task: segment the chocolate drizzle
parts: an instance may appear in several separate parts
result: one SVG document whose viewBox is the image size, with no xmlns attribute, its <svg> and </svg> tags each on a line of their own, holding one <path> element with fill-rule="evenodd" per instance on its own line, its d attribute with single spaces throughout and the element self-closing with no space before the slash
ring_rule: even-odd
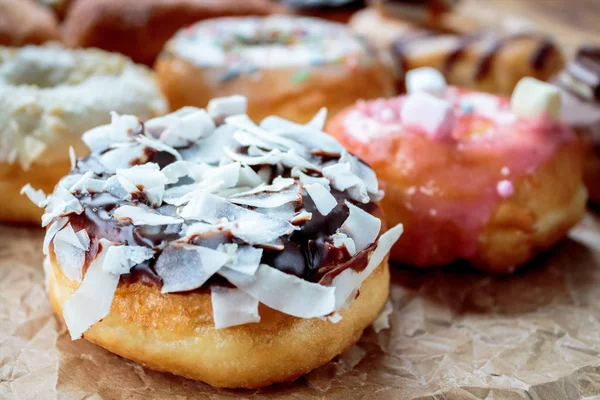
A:
<svg viewBox="0 0 600 400">
<path fill-rule="evenodd" d="M 490 73 L 494 61 L 498 53 L 515 41 L 524 40 L 536 40 L 536 47 L 531 51 L 528 62 L 530 67 L 536 70 L 541 70 L 546 65 L 551 54 L 556 51 L 556 46 L 549 38 L 529 33 L 522 33 L 504 36 L 500 36 L 487 32 L 476 32 L 462 36 L 456 36 L 457 42 L 453 49 L 449 51 L 443 62 L 443 73 L 450 74 L 456 64 L 464 57 L 471 46 L 483 40 L 492 40 L 491 44 L 481 53 L 474 68 L 473 79 L 476 83 L 482 80 Z M 408 70 L 409 47 L 415 45 L 421 40 L 436 39 L 441 34 L 431 31 L 419 30 L 394 42 L 392 50 L 399 65 L 404 70 Z"/>
<path fill-rule="evenodd" d="M 313 215 L 311 219 L 300 223 L 300 229 L 294 232 L 288 237 L 280 238 L 283 249 L 275 247 L 263 247 L 262 262 L 287 273 L 292 274 L 310 281 L 317 282 L 332 269 L 338 269 L 343 264 L 347 268 L 363 269 L 366 264 L 361 266 L 356 265 L 364 262 L 364 256 L 358 255 L 352 257 L 345 247 L 339 248 L 334 247 L 329 236 L 335 233 L 350 214 L 345 202 L 350 200 L 346 192 L 337 191 L 332 189 L 332 193 L 339 204 L 326 216 L 320 214 L 310 196 L 304 195 L 301 202 L 296 203 L 296 211 L 303 209 Z M 85 229 L 92 240 L 90 250 L 87 254 L 84 271 L 95 258 L 99 250 L 98 243 L 101 238 L 117 243 L 133 246 L 143 246 L 153 248 L 156 253 L 155 258 L 134 267 L 129 274 L 121 276 L 124 282 L 141 281 L 148 284 L 163 284 L 154 269 L 155 261 L 165 247 L 173 241 L 183 239 L 187 228 L 183 223 L 177 234 L 165 226 L 157 227 L 135 226 L 128 222 L 117 221 L 111 216 L 114 210 L 123 205 L 149 205 L 145 196 L 136 196 L 129 200 L 123 200 L 108 193 L 74 193 L 84 208 L 84 212 L 79 215 L 71 214 L 69 220 L 75 230 Z M 245 244 L 227 231 L 210 232 L 188 238 L 189 243 L 215 249 L 221 244 L 228 243 Z M 98 154 L 93 154 L 78 162 L 74 173 L 84 173 L 87 168 L 99 167 Z M 152 151 L 146 155 L 149 161 L 156 162 L 162 167 L 175 161 L 169 153 Z M 378 206 L 373 202 L 366 204 L 357 205 L 370 213 L 377 212 Z M 337 162 L 337 158 L 330 154 L 314 156 L 325 162 Z M 281 175 L 290 177 L 290 169 L 285 169 Z M 257 172 L 262 166 L 258 165 L 253 167 Z"/>
</svg>

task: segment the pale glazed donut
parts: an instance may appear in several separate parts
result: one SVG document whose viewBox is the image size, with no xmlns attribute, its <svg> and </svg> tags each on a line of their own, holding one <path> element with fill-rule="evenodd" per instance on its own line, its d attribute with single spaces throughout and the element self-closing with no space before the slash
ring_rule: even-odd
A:
<svg viewBox="0 0 600 400">
<path fill-rule="evenodd" d="M 178 29 L 203 19 L 227 16 L 265 15 L 271 12 L 272 5 L 269 0 L 145 0 L 126 1 L 105 0 L 78 0 L 68 9 L 62 29 L 62 39 L 69 47 L 95 47 L 124 54 L 130 57 L 136 62 L 152 65 L 166 42 Z"/>
<path fill-rule="evenodd" d="M 422 67 L 434 67 L 442 72 L 449 83 L 460 87 L 509 96 L 520 78 L 528 76 L 547 81 L 563 67 L 564 59 L 558 46 L 545 35 L 533 32 L 499 33 L 483 30 L 462 34 L 438 32 L 421 28 L 413 24 L 383 16 L 373 9 L 358 12 L 350 23 L 353 29 L 391 53 L 392 62 L 401 72 Z"/>
<path fill-rule="evenodd" d="M 145 119 L 166 112 L 166 104 L 155 83 L 152 73 L 144 67 L 137 66 L 125 57 L 96 50 L 68 50 L 58 47 L 42 47 L 29 46 L 21 48 L 0 47 L 0 205 L 0 220 L 5 221 L 38 223 L 41 211 L 23 200 L 19 193 L 20 189 L 29 182 L 46 191 L 51 191 L 60 178 L 69 170 L 69 146 L 73 146 L 77 154 L 84 155 L 87 151 L 80 139 L 82 133 L 92 127 L 110 121 L 109 111 L 137 113 Z"/>
<path fill-rule="evenodd" d="M 351 151 L 370 164 L 378 174 L 387 196 L 381 202 L 389 224 L 401 220 L 406 228 L 406 233 L 392 250 L 391 258 L 395 261 L 421 267 L 441 266 L 460 259 L 466 260 L 477 268 L 499 272 L 510 272 L 559 240 L 579 220 L 585 209 L 586 191 L 582 183 L 581 149 L 572 132 L 565 126 L 546 117 L 532 118 L 518 117 L 512 112 L 509 99 L 450 87 L 439 94 L 441 99 L 419 92 L 401 97 L 358 104 L 341 113 L 328 125 L 327 130 Z M 439 132 L 444 131 L 445 137 L 432 138 L 432 126 L 441 121 L 442 115 L 431 108 L 441 105 L 447 114 Z M 406 104 L 415 105 L 416 96 L 429 98 L 433 106 L 426 111 L 413 108 L 403 111 Z"/>
<path fill-rule="evenodd" d="M 327 107 L 332 114 L 362 98 L 367 99 L 391 95 L 393 91 L 393 79 L 368 46 L 348 31 L 344 25 L 314 18 L 285 16 L 226 18 L 203 21 L 179 32 L 175 37 L 168 42 L 156 65 L 159 82 L 173 109 L 188 105 L 204 107 L 211 98 L 240 93 L 248 97 L 248 115 L 256 121 L 273 114 L 299 122 L 306 122 L 322 107 Z"/>
<path fill-rule="evenodd" d="M 83 337 L 109 350 L 154 369 L 173 373 L 221 387 L 254 388 L 294 379 L 332 359 L 358 340 L 363 330 L 375 320 L 389 293 L 387 254 L 403 230 L 400 224 L 382 234 L 381 213 L 375 201 L 381 197 L 375 173 L 320 129 L 326 117 L 322 112 L 306 127 L 272 116 L 257 126 L 244 115 L 245 100 L 238 96 L 213 100 L 207 111 L 191 107 L 142 123 L 133 115 L 116 116 L 110 125 L 95 128 L 82 136 L 92 153 L 79 161 L 69 175 L 63 178 L 49 198 L 27 186 L 25 193 L 46 211 L 41 222 L 48 227 L 44 245 L 50 301 L 55 312 L 63 318 L 73 339 Z"/>
<path fill-rule="evenodd" d="M 41 44 L 47 41 L 54 40 L 58 40 L 60 36 L 59 31 L 58 22 L 56 18 L 50 10 L 32 0 L 0 0 L 0 45 L 15 46 L 21 46 L 27 44 Z"/>
</svg>

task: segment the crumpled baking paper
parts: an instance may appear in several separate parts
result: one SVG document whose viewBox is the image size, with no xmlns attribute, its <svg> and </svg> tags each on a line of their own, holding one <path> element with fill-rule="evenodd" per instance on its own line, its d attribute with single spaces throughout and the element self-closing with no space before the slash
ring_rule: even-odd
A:
<svg viewBox="0 0 600 400">
<path fill-rule="evenodd" d="M 446 270 L 416 271 L 405 268 L 393 268 L 391 298 L 395 310 L 390 317 L 391 328 L 377 334 L 369 327 L 358 344 L 333 361 L 293 383 L 276 385 L 256 391 L 215 389 L 201 383 L 145 369 L 84 340 L 72 342 L 65 329 L 52 314 L 45 292 L 41 248 L 43 230 L 0 225 L 0 398 L 5 399 L 232 399 L 239 398 L 262 399 L 524 399 L 544 400 L 590 398 L 600 394 L 600 217 L 588 214 L 566 239 L 549 252 L 541 255 L 529 266 L 510 276 L 492 276 L 456 266 Z"/>
</svg>

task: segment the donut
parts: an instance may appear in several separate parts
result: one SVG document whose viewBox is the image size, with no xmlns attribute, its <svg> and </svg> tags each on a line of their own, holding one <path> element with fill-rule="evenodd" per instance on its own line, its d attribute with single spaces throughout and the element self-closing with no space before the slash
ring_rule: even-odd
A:
<svg viewBox="0 0 600 400">
<path fill-rule="evenodd" d="M 270 12 L 272 6 L 268 0 L 149 0 L 127 1 L 103 0 L 77 0 L 67 11 L 62 31 L 62 41 L 71 47 L 95 47 L 124 54 L 132 58 L 135 62 L 152 65 L 166 42 L 178 29 L 200 20 L 222 16 L 265 15 Z"/>
<path fill-rule="evenodd" d="M 394 63 L 401 72 L 422 67 L 433 67 L 443 72 L 446 79 L 450 84 L 470 89 L 504 95 L 510 95 L 518 81 L 525 76 L 547 81 L 563 68 L 564 60 L 561 52 L 553 40 L 545 35 L 533 32 L 507 33 L 498 33 L 487 30 L 476 31 L 464 34 L 446 33 L 420 28 L 412 24 L 387 18 L 372 10 L 367 14 L 357 15 L 352 23 L 354 30 L 379 44 L 380 48 L 389 49 Z"/>
<path fill-rule="evenodd" d="M 323 364 L 353 345 L 377 316 L 388 298 L 390 279 L 386 255 L 403 230 L 400 224 L 384 232 L 377 200 L 382 196 L 374 171 L 322 131 L 326 113 L 321 112 L 305 126 L 272 116 L 257 125 L 244 114 L 246 101 L 241 95 L 211 100 L 208 110 L 190 107 L 144 122 L 132 115 L 115 116 L 110 124 L 84 132 L 83 139 L 91 150 L 87 157 L 79 159 L 50 196 L 29 187 L 24 191 L 35 204 L 46 208 L 41 222 L 47 229 L 44 245 L 50 302 L 57 315 L 62 316 L 73 340 L 81 337 L 154 370 L 170 372 L 220 387 L 255 388 L 294 379 Z"/>
<path fill-rule="evenodd" d="M 347 23 L 353 14 L 359 10 L 365 7 L 365 0 L 281 0 L 280 2 L 283 6 L 285 12 L 291 13 L 297 15 L 313 17 L 317 17 L 343 23 Z"/>
<path fill-rule="evenodd" d="M 530 78 L 523 78 L 510 99 L 454 87 L 445 87 L 432 77 L 437 72 L 432 69 L 415 72 L 410 76 L 409 95 L 359 103 L 336 116 L 325 129 L 375 170 L 386 193 L 381 205 L 385 212 L 388 223 L 403 221 L 406 232 L 391 251 L 391 260 L 418 267 L 438 267 L 462 260 L 479 269 L 501 273 L 511 272 L 562 238 L 584 213 L 587 193 L 582 182 L 581 148 L 572 131 L 558 120 L 561 96 L 555 86 Z"/>
<path fill-rule="evenodd" d="M 324 105 L 333 114 L 361 98 L 367 99 L 391 95 L 395 89 L 392 77 L 367 45 L 349 32 L 342 24 L 312 18 L 276 15 L 267 17 L 225 18 L 203 21 L 181 31 L 170 40 L 157 61 L 156 69 L 161 87 L 168 99 L 172 110 L 186 105 L 205 107 L 210 99 L 214 97 L 242 94 L 248 98 L 248 115 L 254 120 L 259 120 L 273 114 L 298 122 L 306 122 Z"/>
<path fill-rule="evenodd" d="M 557 85 L 562 89 L 562 102 L 561 119 L 573 128 L 580 138 L 584 146 L 584 181 L 588 190 L 590 201 L 596 205 L 600 205 L 600 47 L 584 46 L 577 50 L 575 57 L 553 81 Z"/>
<path fill-rule="evenodd" d="M 57 19 L 50 10 L 32 0 L 0 0 L 0 45 L 11 46 L 21 46 L 27 44 L 41 44 L 47 41 L 54 40 L 58 40 L 60 36 Z"/>
<path fill-rule="evenodd" d="M 152 73 L 146 67 L 136 66 L 125 57 L 96 50 L 69 50 L 59 47 L 42 47 L 30 46 L 15 48 L 0 46 L 0 204 L 0 221 L 11 222 L 38 223 L 42 211 L 28 202 L 23 202 L 19 191 L 28 182 L 48 192 L 69 169 L 70 164 L 68 149 L 72 145 L 76 154 L 84 155 L 87 150 L 79 138 L 85 130 L 110 121 L 109 111 L 134 112 L 147 119 L 166 112 L 166 103 L 159 91 Z"/>
</svg>

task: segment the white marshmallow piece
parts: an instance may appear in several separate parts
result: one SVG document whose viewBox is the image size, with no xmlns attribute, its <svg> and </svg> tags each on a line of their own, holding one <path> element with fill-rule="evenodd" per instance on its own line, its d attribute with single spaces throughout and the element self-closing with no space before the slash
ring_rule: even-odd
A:
<svg viewBox="0 0 600 400">
<path fill-rule="evenodd" d="M 444 140 L 452 138 L 452 133 L 456 123 L 456 116 L 452 104 L 446 100 L 440 99 L 424 92 L 418 92 L 408 96 L 402 106 L 401 113 L 401 120 L 405 127 L 423 132 L 429 138 L 433 140 Z"/>
<path fill-rule="evenodd" d="M 210 100 L 207 106 L 207 110 L 209 114 L 213 117 L 225 117 L 242 114 L 246 114 L 247 105 L 247 101 L 246 97 L 239 95 L 234 95 L 232 96 L 217 98 Z"/>
<path fill-rule="evenodd" d="M 561 98 L 559 89 L 554 85 L 529 77 L 525 77 L 520 80 L 514 90 L 511 97 L 511 110 L 519 117 L 531 118 L 543 115 L 548 115 L 552 120 L 559 121 L 561 105 Z"/>
<path fill-rule="evenodd" d="M 407 92 L 410 94 L 420 92 L 427 92 L 433 94 L 441 94 L 446 89 L 447 85 L 446 81 L 442 73 L 431 67 L 416 68 L 418 69 L 409 70 L 406 74 L 405 81 Z"/>
</svg>

